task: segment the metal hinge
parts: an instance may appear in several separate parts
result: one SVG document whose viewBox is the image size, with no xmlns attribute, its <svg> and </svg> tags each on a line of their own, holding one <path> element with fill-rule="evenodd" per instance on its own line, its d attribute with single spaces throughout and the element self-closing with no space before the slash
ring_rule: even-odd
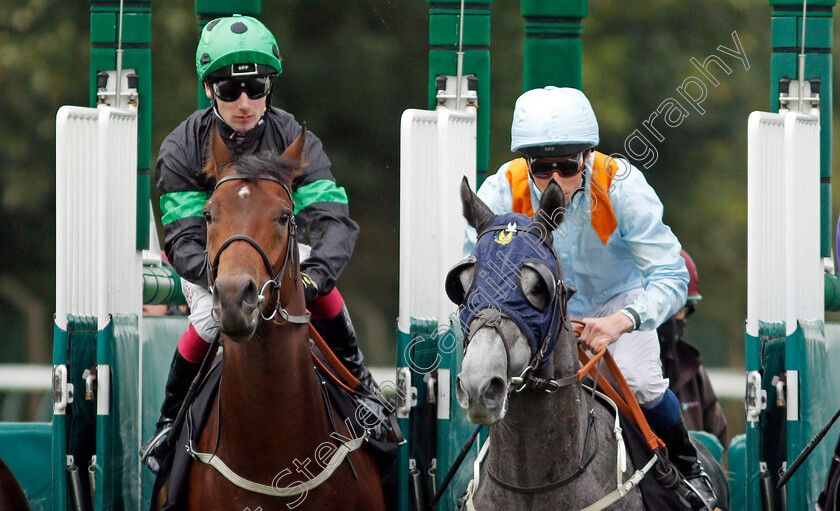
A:
<svg viewBox="0 0 840 511">
<path fill-rule="evenodd" d="M 121 69 L 119 93 L 117 90 L 117 70 L 100 71 L 97 75 L 97 105 L 111 106 L 117 108 L 121 108 L 136 111 L 138 107 L 139 93 L 138 94 L 139 83 L 139 79 L 134 69 Z M 119 94 L 119 98 L 115 97 Z"/>
<path fill-rule="evenodd" d="M 396 412 L 397 418 L 408 418 L 411 408 L 417 405 L 417 388 L 411 386 L 411 370 L 407 367 L 399 367 L 397 370 L 397 408 Z"/>
<path fill-rule="evenodd" d="M 53 415 L 65 415 L 67 406 L 73 402 L 74 396 L 73 384 L 68 382 L 68 369 L 67 365 L 55 365 L 53 368 L 52 389 L 53 399 Z"/>
<path fill-rule="evenodd" d="M 801 91 L 800 92 L 799 81 L 786 78 L 779 79 L 779 103 L 780 113 L 790 110 L 799 112 L 807 115 L 820 116 L 820 101 L 821 79 L 816 79 L 805 80 Z M 801 108 L 799 104 L 800 94 L 802 102 Z"/>
<path fill-rule="evenodd" d="M 746 420 L 749 422 L 755 422 L 759 420 L 761 411 L 767 408 L 767 392 L 761 388 L 761 374 L 757 371 L 747 371 L 747 382 L 745 406 L 746 410 Z"/>
<path fill-rule="evenodd" d="M 452 110 L 463 110 L 467 108 L 472 108 L 474 109 L 478 107 L 478 97 L 477 93 L 479 80 L 475 75 L 465 75 L 461 77 L 460 90 L 461 95 L 460 104 L 458 103 L 457 92 L 458 85 L 456 76 L 442 75 L 438 75 L 435 80 L 436 96 L 436 109 L 441 108 L 446 108 Z"/>
</svg>

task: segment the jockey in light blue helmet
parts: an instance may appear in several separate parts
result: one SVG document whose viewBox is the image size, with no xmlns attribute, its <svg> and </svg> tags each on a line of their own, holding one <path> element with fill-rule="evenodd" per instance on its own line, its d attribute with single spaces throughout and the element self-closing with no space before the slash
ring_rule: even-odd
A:
<svg viewBox="0 0 840 511">
<path fill-rule="evenodd" d="M 687 433 L 678 402 L 662 372 L 656 327 L 685 305 L 689 278 L 677 239 L 663 220 L 663 205 L 643 174 L 627 160 L 594 151 L 600 141 L 598 123 L 590 102 L 579 89 L 548 87 L 527 91 L 516 100 L 511 131 L 511 150 L 523 156 L 506 163 L 484 181 L 477 195 L 495 214 L 518 213 L 534 216 L 546 187 L 553 179 L 564 191 L 563 221 L 554 232 L 553 243 L 562 267 L 565 284 L 577 287 L 577 293 L 568 301 L 568 315 L 587 321 L 579 339 L 594 352 L 609 348 L 654 431 L 667 445 L 669 457 L 688 482 L 677 487 L 692 509 L 713 509 L 718 501 Z M 467 254 L 475 247 L 476 231 L 468 227 L 464 248 Z"/>
<path fill-rule="evenodd" d="M 518 152 L 537 158 L 548 158 L 576 154 L 598 145 L 599 141 L 599 126 L 590 102 L 579 89 L 550 87 L 531 90 L 520 96 L 516 102 L 511 130 L 511 151 Z"/>
</svg>

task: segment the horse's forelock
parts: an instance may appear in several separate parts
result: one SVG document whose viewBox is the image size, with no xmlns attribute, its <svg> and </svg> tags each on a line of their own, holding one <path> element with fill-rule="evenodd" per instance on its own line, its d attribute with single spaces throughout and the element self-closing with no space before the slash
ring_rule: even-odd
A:
<svg viewBox="0 0 840 511">
<path fill-rule="evenodd" d="M 257 155 L 250 155 L 244 157 L 231 166 L 234 173 L 244 176 L 248 182 L 256 183 L 262 175 L 269 175 L 276 178 L 285 183 L 290 183 L 295 168 L 298 164 L 298 162 L 273 153 L 264 152 Z M 216 174 L 220 177 L 227 169 L 227 167 Z"/>
</svg>

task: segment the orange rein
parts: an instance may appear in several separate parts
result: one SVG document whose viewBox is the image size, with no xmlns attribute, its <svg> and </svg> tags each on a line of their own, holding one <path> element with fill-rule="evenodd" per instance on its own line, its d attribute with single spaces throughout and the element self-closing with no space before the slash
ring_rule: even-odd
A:
<svg viewBox="0 0 840 511">
<path fill-rule="evenodd" d="M 312 357 L 316 364 L 333 380 L 346 390 L 353 393 L 360 383 L 345 367 L 332 351 L 311 323 L 309 325 L 309 332 L 316 345 L 338 375 L 338 377 L 324 365 L 322 361 L 313 352 Z"/>
<path fill-rule="evenodd" d="M 605 347 L 591 359 L 579 344 L 578 351 L 580 361 L 585 365 L 578 371 L 579 379 L 583 379 L 587 374 L 596 375 L 595 364 L 602 358 L 606 360 L 607 366 L 614 378 L 620 391 L 626 398 L 619 394 L 606 379 L 602 374 L 597 373 L 597 383 L 608 397 L 614 401 L 619 409 L 637 425 L 643 433 L 650 448 L 654 450 L 665 445 L 663 441 L 656 436 L 650 428 L 633 393 L 609 351 Z M 573 329 L 575 336 L 579 337 L 586 323 L 572 318 L 571 322 L 577 324 Z"/>
</svg>

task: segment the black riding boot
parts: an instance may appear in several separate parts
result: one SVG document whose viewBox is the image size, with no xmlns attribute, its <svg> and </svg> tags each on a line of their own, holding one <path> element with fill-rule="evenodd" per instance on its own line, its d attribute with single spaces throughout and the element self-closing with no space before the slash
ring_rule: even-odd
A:
<svg viewBox="0 0 840 511">
<path fill-rule="evenodd" d="M 391 425 L 386 415 L 391 407 L 376 387 L 371 374 L 364 361 L 364 357 L 358 345 L 354 328 L 345 303 L 338 315 L 328 320 L 312 320 L 312 324 L 344 366 L 361 384 L 362 403 L 379 419 L 372 432 L 375 439 L 382 440 L 387 436 Z"/>
<path fill-rule="evenodd" d="M 176 349 L 172 362 L 169 375 L 165 388 L 164 400 L 161 406 L 161 415 L 157 423 L 154 435 L 141 449 L 141 460 L 153 473 L 157 474 L 161 464 L 168 453 L 167 440 L 173 424 L 191 384 L 200 369 L 201 364 L 192 363 L 184 358 Z"/>
<path fill-rule="evenodd" d="M 685 483 L 689 486 L 691 491 L 689 499 L 692 510 L 715 510 L 718 500 L 712 488 L 711 480 L 704 470 L 698 457 L 696 450 L 691 441 L 681 413 L 679 421 L 665 431 L 657 432 L 659 437 L 665 442 L 669 459 L 682 475 Z"/>
</svg>

